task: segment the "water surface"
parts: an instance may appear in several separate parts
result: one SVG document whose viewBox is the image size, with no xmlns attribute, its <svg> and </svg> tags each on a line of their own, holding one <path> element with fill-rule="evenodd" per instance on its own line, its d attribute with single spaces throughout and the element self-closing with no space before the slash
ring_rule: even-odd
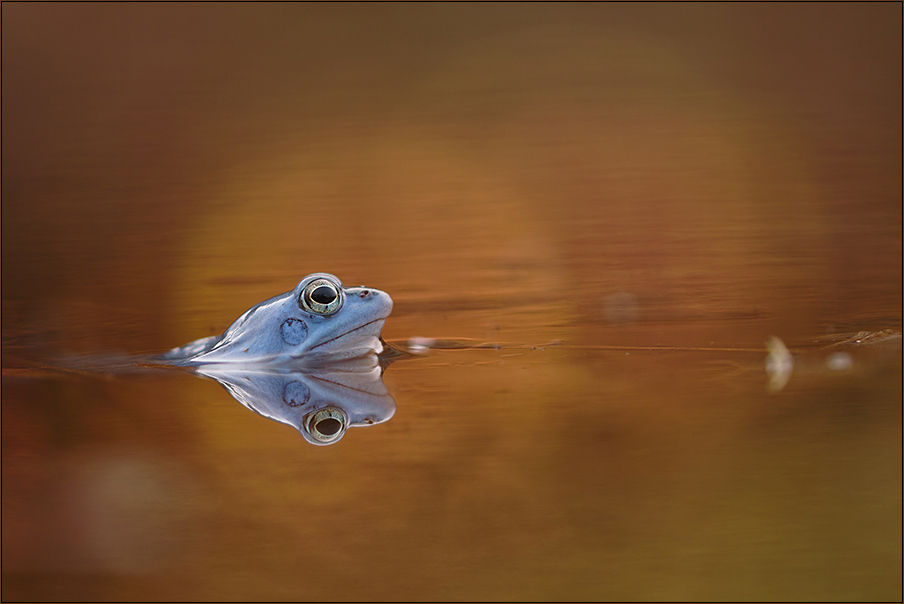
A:
<svg viewBox="0 0 904 604">
<path fill-rule="evenodd" d="M 2 438 L 3 599 L 164 600 L 614 600 L 893 600 L 902 598 L 901 567 L 901 323 L 901 6 L 892 4 L 807 6 L 309 6 L 3 5 Z M 391 364 L 383 378 L 398 407 L 390 422 L 349 431 L 334 447 L 312 447 L 293 429 L 253 414 L 216 383 L 178 371 L 47 371 L 52 359 L 159 352 L 222 331 L 246 309 L 318 271 L 389 292 L 396 303 L 383 337 L 402 348 L 415 336 L 502 346 L 433 351 Z M 770 393 L 764 362 L 771 335 L 781 337 L 796 358 L 788 384 Z M 851 335 L 886 331 L 893 337 L 858 344 Z"/>
</svg>

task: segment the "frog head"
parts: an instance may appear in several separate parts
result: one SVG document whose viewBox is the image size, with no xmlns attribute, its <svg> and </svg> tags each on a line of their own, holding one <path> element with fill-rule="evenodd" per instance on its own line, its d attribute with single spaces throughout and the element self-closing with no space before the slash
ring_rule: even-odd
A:
<svg viewBox="0 0 904 604">
<path fill-rule="evenodd" d="M 225 363 L 245 365 L 302 362 L 313 359 L 320 363 L 353 358 L 369 354 L 378 354 L 384 349 L 380 336 L 384 322 L 391 312 L 393 304 L 389 295 L 382 291 L 362 286 L 345 288 L 337 277 L 326 273 L 315 273 L 304 277 L 293 290 L 261 302 L 244 313 L 220 336 L 207 337 L 172 350 L 160 359 L 167 361 L 194 366 Z"/>
</svg>

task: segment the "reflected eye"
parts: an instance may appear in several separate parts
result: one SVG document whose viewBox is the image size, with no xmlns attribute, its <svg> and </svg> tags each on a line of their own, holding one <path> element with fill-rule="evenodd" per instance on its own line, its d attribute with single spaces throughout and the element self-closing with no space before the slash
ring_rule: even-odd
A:
<svg viewBox="0 0 904 604">
<path fill-rule="evenodd" d="M 324 315 L 330 315 L 338 311 L 342 305 L 342 297 L 341 292 L 337 285 L 326 279 L 321 278 L 313 281 L 306 286 L 300 298 L 300 306 L 304 309 L 315 314 Z"/>
<path fill-rule="evenodd" d="M 305 427 L 309 435 L 317 441 L 324 444 L 333 442 L 341 438 L 347 428 L 348 422 L 346 415 L 340 409 L 333 407 L 326 407 L 308 416 L 305 422 Z"/>
</svg>

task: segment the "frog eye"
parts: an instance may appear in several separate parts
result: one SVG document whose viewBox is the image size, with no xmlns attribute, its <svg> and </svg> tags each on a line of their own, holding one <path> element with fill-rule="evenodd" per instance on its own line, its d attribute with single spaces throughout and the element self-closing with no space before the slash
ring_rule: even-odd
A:
<svg viewBox="0 0 904 604">
<path fill-rule="evenodd" d="M 314 280 L 305 287 L 300 297 L 300 305 L 303 309 L 315 314 L 322 315 L 331 315 L 338 311 L 342 305 L 343 297 L 340 288 L 331 281 L 323 278 L 319 278 Z"/>
<path fill-rule="evenodd" d="M 313 439 L 322 444 L 328 444 L 337 441 L 344 433 L 348 426 L 348 419 L 344 412 L 337 408 L 333 407 L 325 407 L 312 414 L 308 415 L 304 425 L 307 432 Z"/>
</svg>

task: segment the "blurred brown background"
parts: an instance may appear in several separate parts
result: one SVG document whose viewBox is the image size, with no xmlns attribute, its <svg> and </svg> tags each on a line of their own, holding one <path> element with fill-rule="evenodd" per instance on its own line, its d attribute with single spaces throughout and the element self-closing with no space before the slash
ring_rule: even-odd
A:
<svg viewBox="0 0 904 604">
<path fill-rule="evenodd" d="M 777 333 L 792 346 L 862 330 L 902 329 L 902 5 L 898 3 L 764 4 L 297 5 L 293 4 L 3 4 L 2 10 L 2 317 L 4 370 L 60 354 L 158 351 L 221 331 L 244 310 L 318 270 L 385 290 L 397 301 L 383 337 L 442 336 L 538 345 L 558 340 L 573 351 L 601 345 L 752 348 Z M 215 385 L 185 376 L 117 381 L 3 378 L 3 598 L 21 599 L 483 599 L 900 599 L 900 344 L 890 361 L 869 357 L 843 378 L 817 368 L 777 401 L 764 395 L 760 356 L 632 358 L 550 351 L 546 357 L 459 356 L 391 367 L 386 378 L 400 406 L 396 418 L 321 451 L 241 408 Z"/>
</svg>

